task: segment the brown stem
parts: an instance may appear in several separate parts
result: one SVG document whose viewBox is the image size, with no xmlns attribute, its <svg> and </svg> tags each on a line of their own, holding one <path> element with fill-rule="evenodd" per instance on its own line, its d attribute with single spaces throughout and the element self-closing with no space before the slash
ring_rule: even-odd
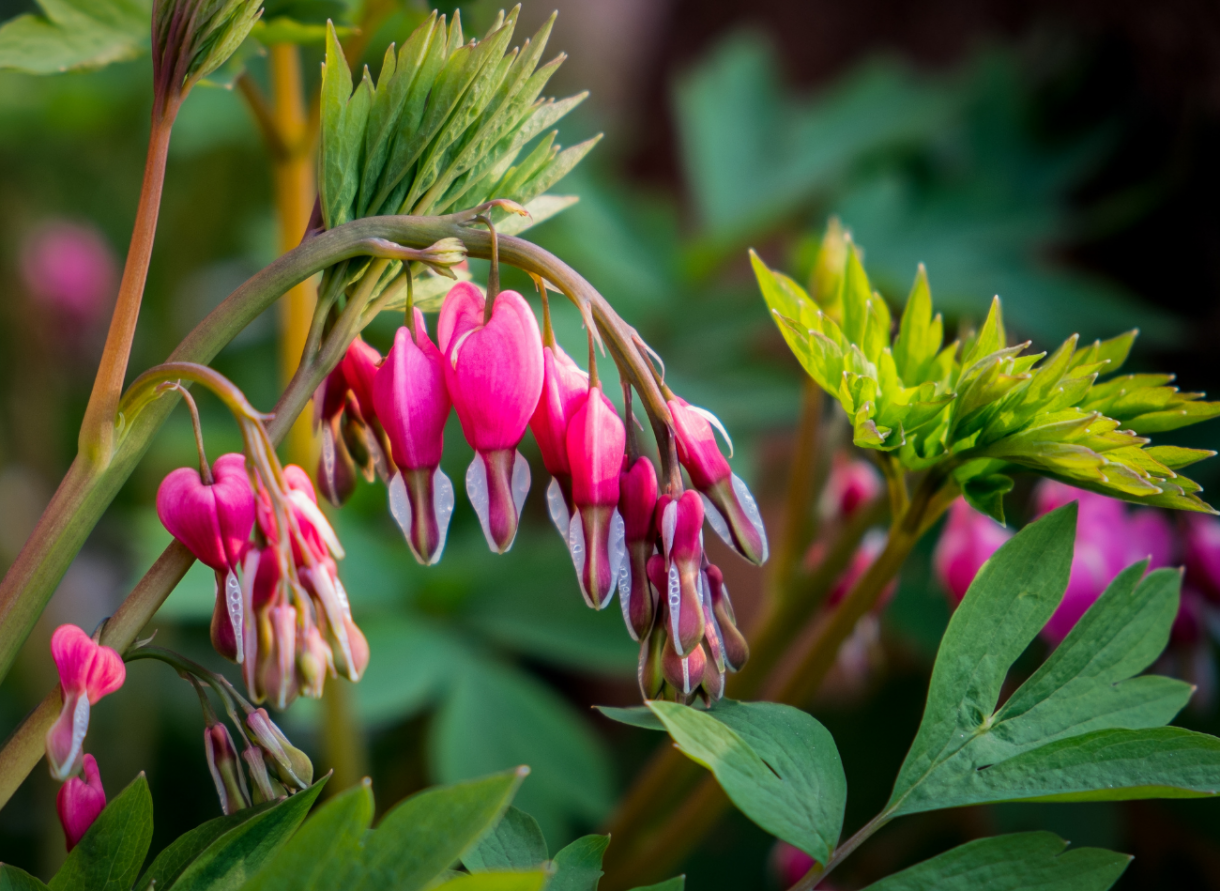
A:
<svg viewBox="0 0 1220 891">
<path fill-rule="evenodd" d="M 79 447 L 81 455 L 96 466 L 107 466 L 113 454 L 118 405 L 121 397 L 153 247 L 172 127 L 180 99 L 171 99 L 166 103 L 164 113 L 153 118 L 145 168 L 135 222 L 118 294 L 99 367 L 80 430 Z"/>
<path fill-rule="evenodd" d="M 817 484 L 820 450 L 821 419 L 824 399 L 821 388 L 810 378 L 806 378 L 802 391 L 801 410 L 788 481 L 783 533 L 772 559 L 770 586 L 773 597 L 784 597 L 788 595 L 791 580 L 812 538 L 812 519 L 817 497 Z"/>
<path fill-rule="evenodd" d="M 204 445 L 199 414 L 194 398 L 190 393 L 181 383 L 176 381 L 170 384 L 161 385 L 163 389 L 171 389 L 177 391 L 182 397 L 188 408 L 191 418 L 197 449 L 200 467 L 200 475 L 203 483 L 210 486 L 215 482 L 208 462 Z"/>
<path fill-rule="evenodd" d="M 483 321 L 485 325 L 489 323 L 493 314 L 494 302 L 500 290 L 499 253 L 498 235 L 489 214 L 483 214 L 476 218 L 489 229 L 491 246 L 490 266 L 488 274 L 484 314 Z"/>
</svg>

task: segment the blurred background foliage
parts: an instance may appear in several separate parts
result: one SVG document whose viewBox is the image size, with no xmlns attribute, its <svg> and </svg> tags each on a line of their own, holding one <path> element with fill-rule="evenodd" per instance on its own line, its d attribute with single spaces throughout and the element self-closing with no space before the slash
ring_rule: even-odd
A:
<svg viewBox="0 0 1220 891">
<path fill-rule="evenodd" d="M 671 387 L 719 415 L 736 437 L 736 470 L 752 483 L 767 516 L 778 516 L 802 376 L 767 315 L 744 259 L 747 246 L 798 277 L 806 276 L 826 217 L 837 214 L 865 249 L 870 275 L 897 309 L 920 261 L 928 265 L 935 302 L 958 331 L 972 327 L 999 292 L 1011 330 L 1043 348 L 1076 331 L 1089 340 L 1140 327 L 1135 367 L 1180 370 L 1184 388 L 1214 390 L 1220 238 L 1213 156 L 1220 111 L 1217 14 L 1170 2 L 1178 18 L 1141 6 L 976 4 L 969 14 L 946 0 L 917 13 L 908 3 L 684 2 L 565 0 L 551 46 L 573 57 L 556 78 L 555 94 L 590 88 L 593 96 L 561 128 L 565 145 L 605 129 L 607 141 L 561 187 L 581 202 L 530 235 L 583 273 L 665 357 Z M 600 720 L 588 705 L 634 703 L 636 651 L 615 609 L 597 615 L 583 607 L 566 551 L 546 519 L 539 455 L 526 441 L 536 480 L 520 539 L 507 557 L 489 555 L 470 507 L 460 498 L 444 563 L 422 570 L 404 548 L 379 486 L 364 485 L 334 520 L 349 553 L 340 570 L 374 657 L 347 705 L 382 808 L 419 788 L 527 762 L 534 769 L 515 803 L 540 821 L 552 850 L 601 822 L 656 740 L 647 733 Z M 70 459 L 105 327 L 107 302 L 73 313 L 40 295 L 29 258 L 38 238 L 63 221 L 100 235 L 112 267 L 119 264 L 134 213 L 151 104 L 147 58 L 46 79 L 0 71 L 0 562 L 11 561 Z M 267 153 L 238 93 L 212 87 L 192 93 L 175 128 L 161 220 L 132 367 L 154 364 L 229 291 L 276 255 Z M 1036 827 L 1138 855 L 1119 887 L 1220 887 L 1220 817 L 1201 803 L 1136 802 L 1071 809 L 1046 804 L 953 811 L 890 827 L 843 879 L 863 882 L 978 834 Z M 949 610 L 928 569 L 929 539 L 907 568 L 885 620 L 879 660 L 858 684 L 833 681 L 816 710 L 837 739 L 851 785 L 846 828 L 853 829 L 881 803 L 919 718 L 928 668 Z M 0 694 L 0 724 L 7 732 L 55 680 L 46 645 L 54 626 L 69 620 L 89 628 L 109 614 L 169 540 L 152 510 L 156 486 L 166 471 L 194 460 L 187 414 L 175 414 L 72 568 Z M 92 742 L 112 791 L 146 768 L 158 813 L 154 850 L 218 810 L 200 747 L 200 717 L 187 688 L 159 664 L 140 663 L 123 692 L 96 711 Z M 50 779 L 38 769 L 0 816 L 0 858 L 47 876 L 63 856 Z M 723 823 L 687 867 L 693 889 L 768 887 L 768 838 L 738 815 Z M 213 579 L 197 564 L 157 619 L 158 640 L 216 666 L 206 638 Z M 263 409 L 277 398 L 274 318 L 248 328 L 215 362 Z M 410 31 L 427 7 L 385 1 L 361 38 L 366 63 Z M 364 12 L 338 0 L 270 0 L 265 21 L 286 10 L 305 22 L 356 22 Z M 322 707 L 300 701 L 284 721 L 326 770 L 328 753 Z M 747 629 L 764 575 L 718 551 Z M 239 448 L 237 432 L 217 405 L 203 401 L 204 431 L 212 455 Z M 556 306 L 557 334 L 572 355 L 584 354 L 579 317 Z M 471 456 L 454 421 L 448 433 L 444 470 L 458 479 Z M 1181 444 L 1218 447 L 1215 422 L 1178 435 Z M 469 30 L 479 32 L 496 5 L 461 5 Z M 385 316 L 365 336 L 384 352 L 398 319 Z M 553 4 L 528 3 L 521 33 L 533 30 Z M 0 0 L 0 20 L 36 9 L 24 0 Z M 321 43 L 302 49 L 315 86 Z M 1215 732 L 1213 713 L 1202 710 L 1188 720 Z M 532 293 L 526 277 L 508 274 L 505 284 Z M 1205 463 L 1197 475 L 1206 486 L 1218 471 Z M 264 59 L 246 61 L 262 79 Z"/>
</svg>

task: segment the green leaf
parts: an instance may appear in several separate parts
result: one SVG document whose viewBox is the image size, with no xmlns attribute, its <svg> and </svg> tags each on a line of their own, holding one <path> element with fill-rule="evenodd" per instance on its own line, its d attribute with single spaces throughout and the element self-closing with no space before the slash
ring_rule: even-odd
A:
<svg viewBox="0 0 1220 891">
<path fill-rule="evenodd" d="M 605 706 L 594 706 L 597 710 L 610 719 L 628 725 L 651 730 L 666 731 L 665 725 L 657 715 L 648 706 L 639 706 L 624 708 Z"/>
<path fill-rule="evenodd" d="M 46 891 L 47 887 L 42 881 L 17 867 L 7 864 L 0 864 L 0 891 Z"/>
<path fill-rule="evenodd" d="M 554 884 L 547 884 L 549 874 L 545 871 L 537 870 L 528 872 L 492 872 L 458 876 L 435 887 L 434 891 L 542 891 L 543 887 L 554 888 Z"/>
<path fill-rule="evenodd" d="M 611 837 L 600 835 L 587 835 L 572 842 L 557 853 L 553 861 L 556 871 L 547 887 L 549 891 L 597 891 L 598 883 L 603 874 L 602 863 L 605 851 L 609 844 Z"/>
<path fill-rule="evenodd" d="M 172 886 L 175 891 L 223 891 L 241 888 L 292 834 L 302 822 L 328 779 L 328 775 L 305 790 L 290 797 L 227 832 L 191 862 Z"/>
<path fill-rule="evenodd" d="M 141 877 L 137 885 L 140 889 L 148 889 L 153 881 L 158 889 L 168 889 L 187 867 L 204 851 L 226 833 L 256 816 L 274 807 L 274 803 L 265 803 L 254 807 L 246 808 L 230 815 L 225 815 L 208 821 L 182 835 L 161 851 Z"/>
<path fill-rule="evenodd" d="M 962 483 L 962 492 L 967 502 L 975 509 L 995 519 L 999 523 L 1004 524 L 1003 496 L 1010 492 L 1014 486 L 1013 478 L 1003 474 L 989 474 L 984 476 L 970 478 Z"/>
<path fill-rule="evenodd" d="M 1132 857 L 1097 848 L 1080 848 L 1064 852 L 1068 844 L 1050 832 L 1028 832 L 973 841 L 867 886 L 866 891 L 973 891 L 984 888 L 988 891 L 1023 891 L 1036 888 L 1040 891 L 1106 891 L 1123 874 Z"/>
<path fill-rule="evenodd" d="M 145 775 L 141 772 L 120 794 L 110 801 L 76 846 L 49 885 L 52 891 L 128 891 L 136 879 L 149 847 L 153 830 L 151 797 Z"/>
<path fill-rule="evenodd" d="M 353 891 L 382 891 L 391 887 L 397 891 L 418 891 L 429 886 L 473 847 L 486 832 L 494 826 L 510 803 L 527 771 L 519 768 L 473 781 L 427 790 L 410 797 L 391 810 L 367 838 L 357 871 L 358 880 L 349 884 Z"/>
<path fill-rule="evenodd" d="M 533 868 L 547 860 L 548 852 L 545 838 L 536 820 L 525 812 L 510 806 L 495 828 L 462 857 L 463 864 L 472 872 L 513 869 L 520 870 Z"/>
<path fill-rule="evenodd" d="M 662 882 L 647 886 L 642 886 L 632 890 L 634 891 L 684 891 L 685 887 L 685 876 L 681 875 Z"/>
<path fill-rule="evenodd" d="M 846 795 L 846 778 L 832 737 L 818 721 L 798 709 L 774 703 L 741 703 L 725 700 L 708 713 L 674 703 L 657 701 L 649 703 L 683 753 L 712 771 L 729 798 L 758 826 L 825 863 L 829 859 L 841 832 Z"/>
<path fill-rule="evenodd" d="M 327 891 L 345 886 L 359 857 L 365 834 L 372 822 L 374 806 L 371 784 L 367 780 L 339 794 L 327 802 L 305 822 L 293 837 L 279 849 L 246 886 L 243 891 Z"/>
<path fill-rule="evenodd" d="M 9 68 L 35 74 L 52 74 L 77 69 L 97 68 L 115 62 L 135 58 L 147 52 L 151 3 L 147 0 L 38 0 L 43 15 L 26 14 L 18 16 L 0 26 L 0 69 Z"/>
</svg>

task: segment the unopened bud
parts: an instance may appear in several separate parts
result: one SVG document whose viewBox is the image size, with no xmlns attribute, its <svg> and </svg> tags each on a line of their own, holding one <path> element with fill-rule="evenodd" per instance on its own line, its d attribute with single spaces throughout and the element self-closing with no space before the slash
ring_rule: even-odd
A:
<svg viewBox="0 0 1220 891">
<path fill-rule="evenodd" d="M 212 775 L 223 812 L 228 815 L 250 806 L 250 800 L 240 760 L 232 739 L 227 728 L 222 724 L 217 723 L 205 728 L 204 733 L 205 752 L 209 770 Z"/>
<path fill-rule="evenodd" d="M 287 796 L 287 792 L 279 781 L 269 774 L 262 750 L 258 746 L 250 745 L 241 753 L 251 780 L 252 790 L 252 800 L 254 804 L 258 804 L 281 799 Z"/>
<path fill-rule="evenodd" d="M 294 746 L 271 719 L 265 709 L 259 708 L 248 713 L 246 717 L 247 725 L 258 744 L 271 759 L 279 776 L 286 783 L 305 790 L 313 781 L 313 766 L 306 754 Z"/>
</svg>

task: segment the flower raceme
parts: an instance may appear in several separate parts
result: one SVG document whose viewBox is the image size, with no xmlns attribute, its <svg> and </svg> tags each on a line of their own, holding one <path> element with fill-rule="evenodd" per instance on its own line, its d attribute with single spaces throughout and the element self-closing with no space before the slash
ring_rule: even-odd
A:
<svg viewBox="0 0 1220 891">
<path fill-rule="evenodd" d="M 371 400 L 390 443 L 392 460 L 396 468 L 388 484 L 391 511 L 417 561 L 424 565 L 436 564 L 442 554 L 455 502 L 452 483 L 440 468 L 444 429 L 451 403 L 445 380 L 444 358 L 428 336 L 422 312 L 414 309 L 413 330 L 400 326 L 395 336 L 394 345 L 373 381 Z"/>
<path fill-rule="evenodd" d="M 81 762 L 83 741 L 87 731 L 91 707 L 103 697 L 118 690 L 125 681 L 125 665 L 118 652 L 96 642 L 77 626 L 65 624 L 58 627 L 52 636 L 51 650 L 59 675 L 63 701 L 61 713 L 46 735 L 46 751 L 51 773 L 58 781 L 64 781 L 76 772 Z"/>
<path fill-rule="evenodd" d="M 655 549 L 658 537 L 654 516 L 659 495 L 656 471 L 648 457 L 640 456 L 626 466 L 621 474 L 619 486 L 620 493 L 619 510 L 623 520 L 626 555 L 624 571 L 619 580 L 619 595 L 625 622 L 633 640 L 643 641 L 653 626 L 657 607 L 657 592 L 650 586 L 647 571 L 647 564 Z"/>
<path fill-rule="evenodd" d="M 71 852 L 106 806 L 106 797 L 95 758 L 89 754 L 83 754 L 83 778 L 71 777 L 59 789 L 56 800 L 57 812 L 65 835 L 67 851 Z"/>
<path fill-rule="evenodd" d="M 504 291 L 495 298 L 490 318 L 484 321 L 485 301 L 476 286 L 461 281 L 449 291 L 442 306 L 438 326 L 438 344 L 444 356 L 445 380 L 465 437 L 476 453 L 466 475 L 466 491 L 477 513 L 489 546 L 498 553 L 505 553 L 515 540 L 521 508 L 530 485 L 529 466 L 516 448 L 538 404 L 543 384 L 543 356 L 539 328 L 528 304 L 518 292 Z"/>
<path fill-rule="evenodd" d="M 589 377 L 558 344 L 543 346 L 543 385 L 539 400 L 529 423 L 530 428 L 538 445 L 545 468 L 553 476 L 547 491 L 547 503 L 551 518 L 562 536 L 567 540 L 572 510 L 572 470 L 569 462 L 566 437 L 569 421 L 584 401 L 589 387 Z"/>
</svg>

